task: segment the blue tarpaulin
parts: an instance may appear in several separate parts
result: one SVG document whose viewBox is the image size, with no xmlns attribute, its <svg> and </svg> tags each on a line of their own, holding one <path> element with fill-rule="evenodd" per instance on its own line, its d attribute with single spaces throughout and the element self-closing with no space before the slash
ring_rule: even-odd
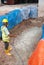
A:
<svg viewBox="0 0 44 65">
<path fill-rule="evenodd" d="M 0 17 L 0 29 L 1 27 L 3 24 L 2 25 L 2 20 L 5 18 L 7 18 L 9 22 L 8 23 L 8 29 L 10 30 L 11 29 L 18 24 L 23 21 L 22 15 L 20 10 L 19 9 L 15 9 L 17 10 L 12 11 L 5 15 L 1 16 Z M 0 35 L 1 37 L 1 33 L 0 31 Z"/>
<path fill-rule="evenodd" d="M 37 18 L 38 16 L 38 8 L 34 6 L 31 6 L 30 9 L 29 17 L 32 18 Z"/>
<path fill-rule="evenodd" d="M 29 19 L 30 8 L 28 7 L 23 7 L 23 8 L 19 10 L 21 11 L 23 18 L 23 20 L 25 20 Z"/>
<path fill-rule="evenodd" d="M 7 18 L 9 22 L 8 23 L 8 29 L 10 30 L 15 26 L 20 23 L 24 20 L 30 18 L 28 17 L 33 18 L 39 17 L 38 16 L 38 11 L 37 7 L 33 7 L 31 6 L 30 8 L 30 6 L 26 8 L 25 7 L 21 9 L 16 9 L 10 12 L 5 15 L 0 16 L 0 29 L 1 27 L 3 24 L 2 25 L 2 20 L 5 18 Z M 0 32 L 0 38 L 1 36 L 1 30 Z"/>
</svg>

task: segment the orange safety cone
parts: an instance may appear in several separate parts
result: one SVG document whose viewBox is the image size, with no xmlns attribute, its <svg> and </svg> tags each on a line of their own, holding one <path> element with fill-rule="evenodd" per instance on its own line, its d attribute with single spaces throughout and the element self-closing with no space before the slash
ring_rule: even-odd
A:
<svg viewBox="0 0 44 65">
<path fill-rule="evenodd" d="M 28 65 L 44 65 L 44 39 L 41 39 L 38 43 L 37 47 L 31 56 L 28 60 Z"/>
</svg>

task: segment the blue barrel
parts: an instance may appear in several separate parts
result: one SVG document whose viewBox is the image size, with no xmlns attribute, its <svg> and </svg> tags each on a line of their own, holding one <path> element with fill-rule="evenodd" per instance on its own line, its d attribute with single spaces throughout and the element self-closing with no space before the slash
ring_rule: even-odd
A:
<svg viewBox="0 0 44 65">
<path fill-rule="evenodd" d="M 32 18 L 37 18 L 38 16 L 38 8 L 36 7 L 32 7 L 31 5 L 30 10 L 29 17 Z"/>
</svg>

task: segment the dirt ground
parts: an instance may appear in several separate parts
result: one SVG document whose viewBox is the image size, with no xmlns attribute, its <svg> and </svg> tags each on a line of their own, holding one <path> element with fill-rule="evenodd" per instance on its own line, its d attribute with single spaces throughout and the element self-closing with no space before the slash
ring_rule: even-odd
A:
<svg viewBox="0 0 44 65">
<path fill-rule="evenodd" d="M 44 17 L 40 17 L 42 18 L 34 19 L 29 19 L 25 21 L 24 21 L 18 25 L 16 26 L 10 31 L 12 35 L 13 34 L 16 35 L 15 38 L 11 38 L 11 40 L 10 45 L 11 45 L 13 49 L 10 53 L 13 55 L 11 56 L 7 56 L 4 52 L 4 43 L 3 43 L 1 39 L 0 41 L 0 65 L 27 65 L 27 63 L 28 59 L 36 47 L 37 46 L 37 42 L 40 40 L 42 31 L 41 28 L 42 23 L 44 19 Z"/>
</svg>

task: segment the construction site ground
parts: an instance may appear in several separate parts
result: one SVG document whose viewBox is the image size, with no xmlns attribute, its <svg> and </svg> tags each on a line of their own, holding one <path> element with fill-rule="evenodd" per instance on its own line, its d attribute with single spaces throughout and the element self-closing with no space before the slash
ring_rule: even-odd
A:
<svg viewBox="0 0 44 65">
<path fill-rule="evenodd" d="M 41 39 L 42 31 L 42 27 L 41 29 L 42 24 L 44 21 L 44 15 L 43 17 L 39 17 L 36 19 L 32 19 L 24 20 L 23 22 L 16 26 L 11 30 L 10 29 L 10 33 L 15 35 L 15 37 L 12 37 L 10 42 L 10 46 L 13 48 L 12 51 L 9 52 L 13 55 L 11 56 L 7 56 L 4 51 L 5 49 L 4 48 L 4 44 L 2 40 L 0 40 L 0 65 L 27 65 L 28 58 L 29 58 L 35 49 L 39 40 Z"/>
<path fill-rule="evenodd" d="M 29 19 L 25 21 L 24 21 L 18 25 L 16 26 L 10 31 L 12 35 L 13 34 L 16 35 L 15 38 L 11 38 L 10 44 L 12 47 L 13 48 L 11 52 L 9 52 L 13 55 L 11 56 L 7 56 L 4 52 L 4 44 L 2 40 L 0 40 L 0 65 L 27 65 L 28 58 L 29 58 L 36 47 L 37 46 L 37 42 L 40 40 L 42 31 L 41 28 L 43 18 L 39 18 L 41 19 L 36 20 L 38 19 L 32 19 L 34 20 L 30 19 Z"/>
</svg>

